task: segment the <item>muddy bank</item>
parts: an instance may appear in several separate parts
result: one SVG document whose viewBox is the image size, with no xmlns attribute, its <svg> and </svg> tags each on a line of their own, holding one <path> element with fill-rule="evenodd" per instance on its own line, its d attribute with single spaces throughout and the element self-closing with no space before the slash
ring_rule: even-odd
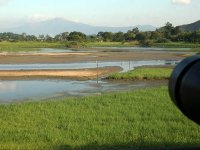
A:
<svg viewBox="0 0 200 150">
<path fill-rule="evenodd" d="M 83 80 L 96 79 L 98 75 L 99 78 L 102 78 L 101 77 L 109 75 L 109 74 L 118 72 L 122 70 L 120 67 L 102 67 L 104 68 L 94 69 L 82 69 L 58 70 L 23 70 L 15 71 L 17 70 L 0 71 L 0 80 L 8 80 L 27 79 L 43 79 L 47 78 L 64 79 L 72 79 Z"/>
<path fill-rule="evenodd" d="M 150 52 L 107 52 L 83 53 L 0 53 L 0 64 L 24 64 L 45 63 L 67 63 L 71 62 L 92 61 L 97 61 L 95 60 L 104 61 L 125 61 L 136 60 L 134 61 L 143 60 L 173 60 L 180 60 L 184 58 L 184 54 L 172 53 L 155 52 L 148 51 Z"/>
</svg>

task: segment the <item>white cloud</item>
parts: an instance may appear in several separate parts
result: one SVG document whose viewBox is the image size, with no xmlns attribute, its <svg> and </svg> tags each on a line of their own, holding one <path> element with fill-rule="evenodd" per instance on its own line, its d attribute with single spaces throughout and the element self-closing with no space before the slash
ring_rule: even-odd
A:
<svg viewBox="0 0 200 150">
<path fill-rule="evenodd" d="M 1 6 L 5 4 L 11 0 L 0 0 L 0 6 Z"/>
<path fill-rule="evenodd" d="M 33 22 L 37 22 L 44 21 L 54 18 L 54 17 L 41 14 L 34 14 L 28 17 L 28 21 Z"/>
<path fill-rule="evenodd" d="M 185 4 L 186 5 L 191 3 L 191 0 L 172 0 L 172 3 L 177 4 Z"/>
</svg>

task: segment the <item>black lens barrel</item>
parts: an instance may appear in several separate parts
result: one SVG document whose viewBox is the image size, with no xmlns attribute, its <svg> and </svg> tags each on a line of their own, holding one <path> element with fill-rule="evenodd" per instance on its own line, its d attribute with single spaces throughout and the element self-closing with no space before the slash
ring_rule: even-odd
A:
<svg viewBox="0 0 200 150">
<path fill-rule="evenodd" d="M 177 66 L 174 70 L 170 78 L 169 83 L 169 93 L 171 98 L 178 108 L 189 118 L 199 124 L 200 124 L 200 55 L 196 55 L 185 59 L 180 63 Z"/>
</svg>

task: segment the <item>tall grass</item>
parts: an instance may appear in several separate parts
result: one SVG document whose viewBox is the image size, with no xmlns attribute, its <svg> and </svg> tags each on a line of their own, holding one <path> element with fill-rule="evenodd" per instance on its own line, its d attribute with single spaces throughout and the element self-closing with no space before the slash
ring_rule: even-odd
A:
<svg viewBox="0 0 200 150">
<path fill-rule="evenodd" d="M 150 68 L 146 67 L 147 68 L 143 67 L 141 68 L 137 68 L 134 70 L 123 73 L 116 73 L 111 75 L 107 77 L 107 79 L 122 80 L 158 80 L 169 79 L 170 76 L 172 72 L 172 69 L 170 68 L 156 68 L 158 67 L 154 68 L 155 67 Z"/>
<path fill-rule="evenodd" d="M 145 89 L 132 92 L 115 93 L 107 94 L 100 96 L 85 97 L 79 99 L 75 98 L 40 102 L 26 102 L 11 104 L 0 105 L 0 149 L 50 149 L 54 150 L 67 149 L 92 149 L 120 149 L 143 148 L 172 148 L 195 147 L 200 147 L 200 127 L 189 120 L 180 113 L 172 103 L 168 95 L 166 86 L 161 88 Z"/>
</svg>

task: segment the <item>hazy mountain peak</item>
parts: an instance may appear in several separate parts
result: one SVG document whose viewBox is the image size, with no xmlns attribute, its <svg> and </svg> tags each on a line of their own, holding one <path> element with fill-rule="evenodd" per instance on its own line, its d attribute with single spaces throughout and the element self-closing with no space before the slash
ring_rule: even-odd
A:
<svg viewBox="0 0 200 150">
<path fill-rule="evenodd" d="M 156 28 L 150 25 L 141 25 L 129 27 L 112 27 L 94 26 L 82 23 L 80 23 L 61 18 L 58 17 L 58 18 L 51 19 L 43 21 L 28 23 L 26 23 L 18 27 L 14 28 L 0 29 L 0 32 L 6 32 L 23 33 L 31 34 L 35 35 L 44 34 L 48 34 L 55 35 L 64 32 L 70 32 L 77 31 L 82 32 L 88 35 L 91 34 L 96 34 L 100 31 L 102 31 L 107 32 L 105 31 L 112 32 L 120 32 L 118 31 L 126 32 L 136 27 L 137 27 L 142 31 L 152 31 L 156 29 Z"/>
</svg>

